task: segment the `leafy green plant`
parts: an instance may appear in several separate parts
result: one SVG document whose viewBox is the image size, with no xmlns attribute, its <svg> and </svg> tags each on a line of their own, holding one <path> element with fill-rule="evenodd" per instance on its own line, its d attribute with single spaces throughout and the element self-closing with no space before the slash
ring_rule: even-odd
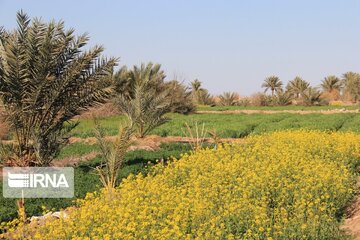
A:
<svg viewBox="0 0 360 240">
<path fill-rule="evenodd" d="M 291 104 L 292 96 L 287 92 L 281 92 L 277 93 L 275 98 L 274 100 L 274 104 L 280 106 L 285 106 Z"/>
<path fill-rule="evenodd" d="M 139 67 L 135 66 L 132 70 L 128 71 L 127 74 L 122 74 L 131 87 L 131 92 L 125 94 L 121 93 L 118 94 L 116 102 L 121 112 L 127 116 L 135 130 L 137 137 L 143 138 L 147 134 L 156 127 L 159 126 L 167 121 L 167 119 L 164 115 L 170 112 L 172 106 L 169 100 L 170 92 L 168 88 L 163 89 L 160 83 L 162 83 L 165 77 L 164 72 L 160 70 L 160 65 L 150 63 L 146 65 L 144 63 Z"/>
<path fill-rule="evenodd" d="M 309 88 L 310 84 L 306 81 L 301 78 L 302 77 L 296 76 L 293 80 L 289 81 L 286 87 L 286 90 L 291 94 L 292 94 L 294 98 L 299 100 L 299 99 L 303 97 L 305 90 L 307 90 Z"/>
<path fill-rule="evenodd" d="M 107 59 L 99 57 L 104 50 L 100 45 L 86 51 L 82 50 L 90 38 L 86 34 L 75 37 L 73 28 L 66 30 L 63 22 L 52 21 L 47 24 L 36 18 L 31 21 L 25 13 L 19 12 L 17 16 L 18 28 L 14 31 L 1 31 L 0 36 L 0 44 L 2 49 L 0 53 L 0 98 L 6 111 L 7 119 L 16 142 L 8 153 L 4 161 L 6 165 L 25 166 L 48 166 L 62 147 L 67 144 L 70 131 L 78 125 L 71 121 L 73 117 L 92 106 L 102 103 L 109 97 L 112 91 L 110 77 L 117 60 L 113 58 Z"/>
<path fill-rule="evenodd" d="M 209 93 L 207 89 L 201 87 L 201 83 L 202 84 L 197 78 L 190 83 L 191 93 L 193 100 L 196 104 L 207 105 L 213 105 L 214 103 L 213 99 Z"/>
<path fill-rule="evenodd" d="M 219 96 L 219 105 L 222 106 L 231 106 L 238 105 L 240 97 L 238 93 L 232 92 L 225 92 Z"/>
<path fill-rule="evenodd" d="M 124 163 L 126 153 L 131 144 L 131 138 L 133 131 L 132 126 L 120 127 L 119 132 L 114 142 L 106 141 L 104 132 L 101 128 L 99 124 L 97 124 L 96 130 L 96 137 L 98 141 L 100 148 L 103 162 L 100 165 L 96 167 L 97 172 L 100 177 L 100 180 L 104 187 L 111 191 L 115 187 L 118 177 L 119 172 Z"/>
<path fill-rule="evenodd" d="M 358 102 L 360 99 L 360 73 L 348 72 L 344 74 L 343 75 L 343 81 L 345 88 L 345 93 L 349 94 L 353 102 Z"/>
<path fill-rule="evenodd" d="M 176 113 L 186 114 L 193 113 L 196 109 L 196 107 L 192 100 L 191 90 L 190 92 L 188 88 L 189 87 L 187 87 L 176 80 L 171 80 L 173 81 L 166 82 L 165 85 L 165 89 L 168 89 L 169 93 L 169 100 L 171 108 L 171 112 Z"/>
<path fill-rule="evenodd" d="M 320 98 L 321 96 L 321 92 L 315 88 L 310 87 L 306 89 L 303 94 L 303 98 L 304 104 L 309 105 L 319 105 L 321 100 Z"/>
</svg>

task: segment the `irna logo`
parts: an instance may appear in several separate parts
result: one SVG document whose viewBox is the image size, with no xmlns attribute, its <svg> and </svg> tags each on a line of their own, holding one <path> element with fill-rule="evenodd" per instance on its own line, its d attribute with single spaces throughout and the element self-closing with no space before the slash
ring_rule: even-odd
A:
<svg viewBox="0 0 360 240">
<path fill-rule="evenodd" d="M 3 170 L 3 196 L 6 198 L 17 198 L 21 197 L 28 198 L 72 198 L 74 195 L 74 169 L 71 167 L 16 167 L 12 168 L 6 166 Z"/>
<path fill-rule="evenodd" d="M 35 188 L 39 187 L 46 188 L 51 187 L 55 188 L 65 187 L 69 188 L 69 185 L 64 174 L 58 174 L 36 173 L 35 174 L 29 173 L 31 174 L 11 173 L 9 171 L 8 176 L 8 186 L 14 188 Z"/>
</svg>

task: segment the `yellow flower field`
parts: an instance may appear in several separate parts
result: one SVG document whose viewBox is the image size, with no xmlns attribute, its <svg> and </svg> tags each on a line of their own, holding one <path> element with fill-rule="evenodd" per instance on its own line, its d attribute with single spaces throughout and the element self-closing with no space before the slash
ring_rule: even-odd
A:
<svg viewBox="0 0 360 240">
<path fill-rule="evenodd" d="M 179 160 L 174 160 L 166 166 L 159 164 L 152 167 L 152 172 L 147 176 L 131 176 L 122 182 L 121 186 L 111 194 L 106 192 L 90 194 L 68 218 L 48 222 L 36 230 L 35 239 L 330 239 L 342 238 L 343 234 L 339 229 L 339 212 L 354 195 L 355 181 L 354 166 L 360 163 L 360 135 L 353 133 L 328 133 L 301 130 L 281 132 L 247 138 L 243 144 L 220 146 L 217 150 L 209 149 L 200 150 L 190 155 L 185 155 Z"/>
</svg>

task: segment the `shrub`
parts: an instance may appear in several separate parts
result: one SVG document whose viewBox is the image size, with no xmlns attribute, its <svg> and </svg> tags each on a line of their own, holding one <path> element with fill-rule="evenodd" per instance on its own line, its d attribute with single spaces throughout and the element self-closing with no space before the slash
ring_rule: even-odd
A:
<svg viewBox="0 0 360 240">
<path fill-rule="evenodd" d="M 175 161 L 165 166 L 160 164 L 153 168 L 148 176 L 139 175 L 127 177 L 111 198 L 106 193 L 89 194 L 86 199 L 79 202 L 80 208 L 73 210 L 69 218 L 51 221 L 38 228 L 34 234 L 35 239 L 95 238 L 124 239 L 190 239 L 194 238 L 205 239 L 334 239 L 342 237 L 342 233 L 339 229 L 339 213 L 353 195 L 355 178 L 351 168 L 359 164 L 360 154 L 360 136 L 352 133 L 336 133 L 330 134 L 313 131 L 297 131 L 293 132 L 281 132 L 248 138 L 242 145 L 231 145 L 219 146 L 217 150 L 211 149 L 200 150 L 190 155 L 185 154 L 179 161 Z"/>
<path fill-rule="evenodd" d="M 239 101 L 240 97 L 238 93 L 234 92 L 224 92 L 223 94 L 219 96 L 219 100 L 218 105 L 223 106 L 234 106 L 239 104 Z"/>
<path fill-rule="evenodd" d="M 196 108 L 196 107 L 192 99 L 191 91 L 189 91 L 188 87 L 187 87 L 176 80 L 175 80 L 170 81 L 165 83 L 165 88 L 170 90 L 169 99 L 171 107 L 171 112 L 176 113 L 187 114 L 195 112 Z"/>
<path fill-rule="evenodd" d="M 251 105 L 256 106 L 267 106 L 271 105 L 272 100 L 271 97 L 266 95 L 267 94 L 261 93 L 256 93 L 252 95 L 251 94 L 250 101 L 251 101 Z"/>
</svg>

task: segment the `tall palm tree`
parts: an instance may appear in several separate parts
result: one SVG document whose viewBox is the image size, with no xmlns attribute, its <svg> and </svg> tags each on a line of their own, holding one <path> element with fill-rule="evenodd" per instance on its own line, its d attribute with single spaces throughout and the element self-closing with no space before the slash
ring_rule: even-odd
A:
<svg viewBox="0 0 360 240">
<path fill-rule="evenodd" d="M 352 72 L 348 72 L 344 74 L 343 73 L 342 83 L 344 86 L 345 93 L 349 94 L 354 102 L 358 102 L 360 99 L 360 74 L 358 73 Z"/>
<path fill-rule="evenodd" d="M 263 84 L 262 85 L 263 88 L 265 88 L 265 92 L 267 92 L 269 89 L 271 92 L 272 97 L 274 96 L 275 92 L 281 92 L 283 84 L 279 78 L 280 77 L 274 76 L 270 76 L 265 79 Z"/>
<path fill-rule="evenodd" d="M 322 81 L 321 86 L 324 92 L 328 92 L 331 93 L 335 91 L 340 91 L 341 87 L 341 82 L 339 78 L 333 75 L 332 75 L 325 77 Z"/>
<path fill-rule="evenodd" d="M 72 118 L 90 107 L 104 102 L 112 94 L 111 79 L 111 74 L 117 60 L 113 58 L 107 59 L 99 58 L 104 49 L 99 45 L 85 51 L 82 50 L 90 38 L 86 35 L 74 36 L 74 29 L 64 30 L 64 22 L 55 22 L 45 23 L 38 19 L 31 20 L 24 12 L 18 12 L 17 17 L 18 28 L 14 31 L 1 31 L 0 38 L 2 49 L 0 59 L 0 101 L 4 105 L 10 127 L 16 142 L 5 156 L 7 164 L 22 166 L 38 166 L 49 165 L 53 158 L 58 154 L 61 147 L 68 143 L 69 132 L 78 124 L 71 121 Z"/>
<path fill-rule="evenodd" d="M 289 81 L 286 88 L 289 93 L 293 95 L 296 99 L 298 99 L 303 96 L 304 93 L 306 89 L 308 89 L 310 85 L 307 81 L 303 80 L 301 77 L 297 76 L 293 79 L 294 80 Z"/>
</svg>

